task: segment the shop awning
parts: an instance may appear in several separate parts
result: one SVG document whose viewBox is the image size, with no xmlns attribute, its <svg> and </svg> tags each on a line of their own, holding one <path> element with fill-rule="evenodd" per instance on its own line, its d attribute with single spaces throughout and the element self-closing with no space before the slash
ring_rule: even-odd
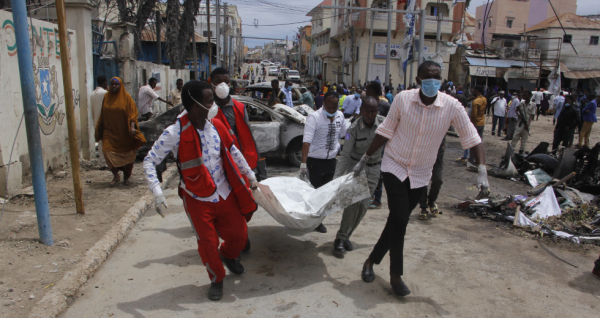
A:
<svg viewBox="0 0 600 318">
<path fill-rule="evenodd" d="M 589 71 L 573 71 L 563 72 L 563 74 L 565 78 L 574 79 L 583 79 L 596 78 L 600 78 L 600 70 L 593 70 Z"/>
</svg>

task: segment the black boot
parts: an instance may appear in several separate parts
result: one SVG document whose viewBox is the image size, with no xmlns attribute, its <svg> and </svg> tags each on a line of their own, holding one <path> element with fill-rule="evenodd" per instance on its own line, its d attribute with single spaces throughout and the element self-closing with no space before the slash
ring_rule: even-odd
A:
<svg viewBox="0 0 600 318">
<path fill-rule="evenodd" d="M 212 283 L 208 292 L 208 298 L 211 300 L 221 300 L 223 296 L 223 282 L 220 282 L 216 283 Z"/>
<path fill-rule="evenodd" d="M 346 251 L 352 251 L 353 249 L 353 244 L 348 240 L 344 240 L 344 247 Z"/>
<path fill-rule="evenodd" d="M 327 228 L 321 223 L 316 229 L 315 227 L 315 231 L 322 233 L 327 233 Z"/>
<path fill-rule="evenodd" d="M 226 258 L 221 255 L 221 259 L 222 261 L 226 266 L 232 274 L 240 275 L 244 273 L 244 268 L 242 264 L 240 262 L 239 258 L 234 259 L 230 259 Z"/>
<path fill-rule="evenodd" d="M 342 239 L 335 239 L 334 241 L 333 248 L 333 252 L 334 256 L 342 258 L 346 251 L 344 247 L 344 240 Z"/>
</svg>

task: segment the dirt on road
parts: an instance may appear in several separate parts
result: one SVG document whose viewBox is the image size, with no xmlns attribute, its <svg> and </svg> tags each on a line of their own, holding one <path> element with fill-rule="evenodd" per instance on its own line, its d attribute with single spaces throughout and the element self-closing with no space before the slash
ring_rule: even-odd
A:
<svg viewBox="0 0 600 318">
<path fill-rule="evenodd" d="M 23 195 L 13 198 L 6 205 L 0 225 L 0 298 L 0 317 L 25 317 L 33 305 L 43 298 L 44 294 L 84 255 L 86 251 L 102 237 L 147 190 L 147 184 L 143 177 L 143 171 L 140 164 L 135 164 L 130 186 L 126 186 L 121 183 L 113 186 L 108 185 L 113 176 L 109 170 L 99 170 L 101 165 L 83 162 L 81 174 L 86 215 L 76 215 L 71 172 L 68 170 L 51 172 L 47 177 L 47 185 L 54 242 L 54 246 L 46 246 L 40 242 L 33 196 Z"/>
</svg>

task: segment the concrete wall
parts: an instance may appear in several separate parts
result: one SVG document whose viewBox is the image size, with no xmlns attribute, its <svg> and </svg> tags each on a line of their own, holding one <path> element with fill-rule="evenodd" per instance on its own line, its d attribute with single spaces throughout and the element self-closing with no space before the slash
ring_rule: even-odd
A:
<svg viewBox="0 0 600 318">
<path fill-rule="evenodd" d="M 567 28 L 566 33 L 572 35 L 572 42 L 576 49 L 578 54 L 575 53 L 572 46 L 568 43 L 562 43 L 560 55 L 560 61 L 566 65 L 571 71 L 596 70 L 600 70 L 600 50 L 598 45 L 590 45 L 590 40 L 591 36 L 599 36 L 600 30 L 594 29 L 579 29 Z M 565 32 L 560 28 L 550 28 L 533 31 L 527 34 L 538 35 L 542 38 L 562 38 Z M 555 46 L 557 41 L 538 41 L 538 45 L 541 50 L 555 49 L 555 47 L 548 47 L 551 45 Z"/>
<path fill-rule="evenodd" d="M 45 170 L 59 169 L 67 164 L 68 156 L 68 137 L 65 111 L 64 90 L 61 65 L 57 25 L 43 21 L 33 19 L 33 32 L 35 39 L 32 43 L 34 76 L 36 89 L 36 97 Z M 3 125 L 0 134 L 0 196 L 6 196 L 4 185 L 6 178 L 5 170 L 7 165 L 11 165 L 10 171 L 8 195 L 12 196 L 20 193 L 22 180 L 30 177 L 30 166 L 24 122 L 19 131 L 16 141 L 12 158 L 9 163 L 9 157 L 11 149 L 23 112 L 20 77 L 19 73 L 17 51 L 12 17 L 12 13 L 0 9 L 0 19 L 2 26 L 0 33 L 0 94 L 3 98 L 3 102 L 0 107 L 0 119 Z M 72 71 L 72 86 L 73 86 L 78 139 L 81 148 L 80 97 L 80 90 L 86 90 L 86 87 L 80 87 L 79 82 L 77 39 L 75 31 L 69 30 L 69 41 L 70 62 Z M 30 39 L 32 32 L 30 28 Z"/>
</svg>

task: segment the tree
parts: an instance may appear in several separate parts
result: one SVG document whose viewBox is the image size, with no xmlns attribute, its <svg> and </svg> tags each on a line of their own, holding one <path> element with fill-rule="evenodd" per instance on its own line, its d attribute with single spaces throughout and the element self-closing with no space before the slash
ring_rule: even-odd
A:
<svg viewBox="0 0 600 318">
<path fill-rule="evenodd" d="M 167 0 L 167 7 L 166 14 L 167 20 L 166 25 L 167 55 L 171 63 L 171 68 L 178 69 L 183 69 L 185 64 L 186 52 L 190 42 L 191 37 L 194 36 L 194 28 L 195 16 L 197 15 L 201 0 L 185 0 L 182 5 L 180 0 Z"/>
</svg>

